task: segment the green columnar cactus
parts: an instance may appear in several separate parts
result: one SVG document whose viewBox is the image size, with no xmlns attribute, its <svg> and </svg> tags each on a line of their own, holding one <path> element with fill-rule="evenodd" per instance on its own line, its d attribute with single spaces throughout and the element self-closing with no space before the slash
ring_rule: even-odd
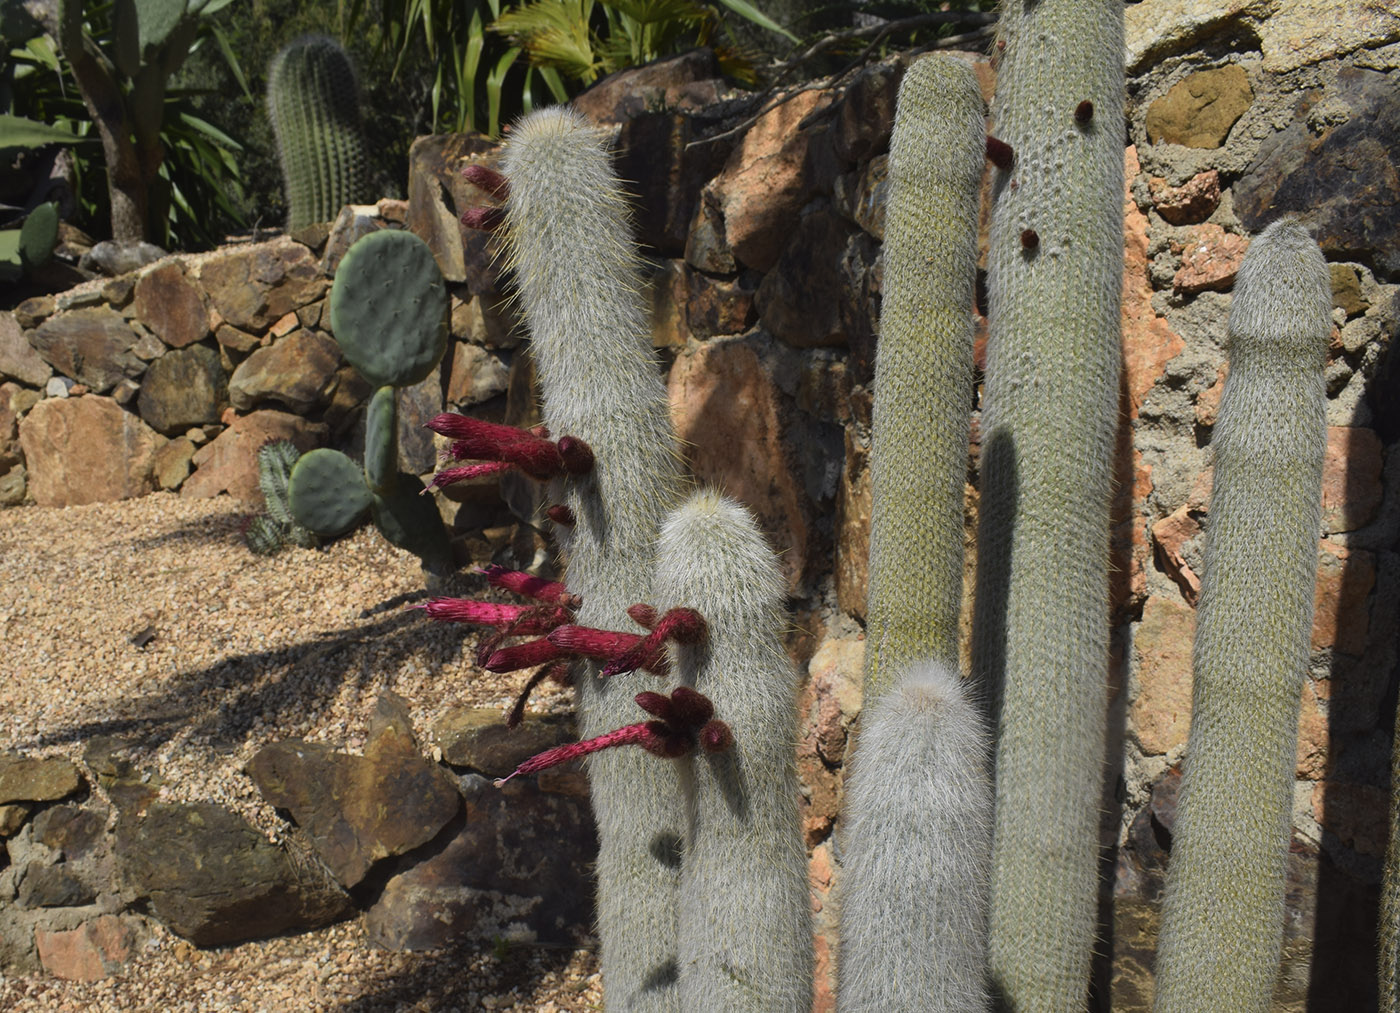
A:
<svg viewBox="0 0 1400 1013">
<path fill-rule="evenodd" d="M 997 166 L 988 254 L 990 331 L 982 431 L 982 486 L 973 670 L 996 704 L 996 809 L 990 947 L 993 988 L 1015 1013 L 1085 1008 L 1097 912 L 1099 813 L 1103 779 L 1108 641 L 1109 520 L 1120 364 L 1123 176 L 1124 14 L 1118 0 L 1008 0 L 1002 7 L 997 44 L 1001 53 L 989 152 Z"/>
<path fill-rule="evenodd" d="M 673 665 L 682 683 L 704 693 L 733 734 L 731 749 L 702 753 L 679 760 L 688 818 L 681 878 L 679 961 L 680 1008 L 688 1013 L 798 1013 L 811 1008 L 813 952 L 807 865 L 799 814 L 796 769 L 796 675 L 782 643 L 785 589 L 778 562 L 749 513 L 737 503 L 708 490 L 695 495 L 668 516 L 660 532 L 654 592 L 658 607 L 691 607 L 703 614 L 709 635 L 698 644 L 672 646 Z"/>
<path fill-rule="evenodd" d="M 268 72 L 268 110 L 279 152 L 289 208 L 288 230 L 295 230 L 311 224 L 333 220 L 342 206 L 364 198 L 367 164 L 359 113 L 357 81 L 348 55 L 334 39 L 310 34 L 291 42 L 274 57 Z"/>
<path fill-rule="evenodd" d="M 947 57 L 924 57 L 909 68 L 900 87 L 890 155 L 890 183 L 885 246 L 885 291 L 876 364 L 871 453 L 872 511 L 865 689 L 871 699 L 914 659 L 935 658 L 956 670 L 963 563 L 963 497 L 973 378 L 973 312 L 977 251 L 978 191 L 985 163 L 985 116 L 980 91 L 970 68 Z"/>
<path fill-rule="evenodd" d="M 607 629 L 627 628 L 627 606 L 650 599 L 653 555 L 661 519 L 679 498 L 682 483 L 676 440 L 669 420 L 665 389 L 656 364 L 623 193 L 602 138 L 573 111 L 550 107 L 519 121 L 504 152 L 503 173 L 510 186 L 503 227 L 540 383 L 544 421 L 553 434 L 577 437 L 591 447 L 597 465 L 583 477 L 553 480 L 556 499 L 575 522 L 558 528 L 567 557 L 567 590 L 583 597 L 578 622 Z M 602 975 L 610 1009 L 677 1013 L 678 891 L 683 818 L 676 770 L 637 750 L 608 750 L 589 757 L 588 771 L 600 845 L 597 863 Z M 578 675 L 580 734 L 592 738 L 635 720 L 637 691 L 662 688 L 655 677 L 638 673 L 603 679 L 591 663 Z"/>
<path fill-rule="evenodd" d="M 872 449 L 873 501 L 863 724 L 848 783 L 841 900 L 840 1008 L 852 1010 L 986 1010 L 986 937 L 992 806 L 987 735 L 979 709 L 966 698 L 957 671 L 963 555 L 963 500 L 973 367 L 972 312 L 976 265 L 978 191 L 985 163 L 985 118 L 980 90 L 969 66 L 943 57 L 926 57 L 910 67 L 901 85 L 891 146 L 886 238 L 886 290 L 877 357 Z"/>
<path fill-rule="evenodd" d="M 847 778 L 844 870 L 842 876 L 838 1009 L 855 1012 L 884 1010 L 977 1013 L 991 1009 L 987 985 L 987 920 L 993 817 L 988 735 L 980 708 L 969 698 L 958 674 L 937 661 L 913 665 L 863 710 L 859 746 Z"/>
<path fill-rule="evenodd" d="M 1300 698 L 1308 663 L 1320 527 L 1321 478 L 1326 441 L 1324 365 L 1329 338 L 1331 298 L 1329 273 L 1320 249 L 1299 223 L 1285 219 L 1269 226 L 1253 241 L 1240 267 L 1228 324 L 1229 371 L 1212 440 L 1214 471 L 1193 662 L 1193 710 L 1159 938 L 1155 1011 L 1169 1013 L 1217 1009 L 1240 1013 L 1268 1011 L 1280 963 Z"/>
<path fill-rule="evenodd" d="M 352 246 L 339 265 L 330 297 L 330 317 L 333 333 L 347 360 L 376 387 L 367 408 L 364 471 L 340 451 L 324 448 L 305 453 L 293 468 L 288 489 L 291 510 L 297 521 L 315 533 L 329 537 L 344 533 L 371 511 L 378 528 L 391 543 L 419 555 L 429 573 L 441 576 L 451 571 L 451 558 L 445 530 L 434 503 L 421 495 L 424 488 L 418 476 L 397 470 L 396 388 L 420 382 L 432 372 L 446 350 L 448 301 L 445 283 L 428 246 L 410 232 L 383 229 L 363 237 Z"/>
</svg>

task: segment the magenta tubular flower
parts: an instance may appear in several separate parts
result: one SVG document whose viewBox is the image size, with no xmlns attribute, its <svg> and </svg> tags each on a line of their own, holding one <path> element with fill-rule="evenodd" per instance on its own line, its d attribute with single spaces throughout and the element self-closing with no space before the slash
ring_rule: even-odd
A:
<svg viewBox="0 0 1400 1013">
<path fill-rule="evenodd" d="M 648 671 L 657 672 L 653 659 L 660 659 L 660 664 L 665 667 L 664 642 L 669 639 L 684 644 L 698 643 L 707 634 L 705 621 L 696 610 L 685 608 L 673 608 L 655 619 L 655 609 L 645 605 L 630 607 L 629 616 L 635 608 L 643 618 L 654 619 L 649 633 L 624 653 L 613 657 L 601 670 L 601 675 L 608 676 L 626 673 L 640 668 Z"/>
<path fill-rule="evenodd" d="M 565 437 L 555 443 L 542 427 L 530 430 L 488 422 L 455 413 L 442 413 L 430 420 L 425 426 L 453 440 L 449 453 L 456 460 L 469 459 L 490 462 L 491 467 L 471 466 L 480 470 L 470 471 L 448 469 L 433 478 L 435 486 L 513 467 L 536 480 L 547 480 L 563 474 L 578 475 L 587 473 L 593 466 L 593 453 L 585 442 L 574 437 Z"/>
<path fill-rule="evenodd" d="M 644 640 L 639 634 L 602 630 L 569 624 L 557 627 L 547 635 L 550 642 L 570 653 L 610 664 L 616 659 L 625 655 Z M 654 666 L 659 665 L 660 671 L 655 667 L 639 665 L 656 674 L 665 674 L 665 657 L 658 652 L 645 658 Z"/>
<path fill-rule="evenodd" d="M 483 667 L 492 672 L 505 673 L 548 663 L 570 656 L 569 652 L 551 643 L 546 639 L 538 639 L 495 650 L 487 659 Z"/>
<path fill-rule="evenodd" d="M 727 725 L 713 718 L 713 705 L 705 696 L 683 685 L 673 690 L 670 697 L 651 692 L 638 693 L 634 700 L 644 710 L 654 716 L 654 720 L 628 725 L 594 738 L 555 747 L 528 759 L 509 775 L 494 782 L 498 788 L 517 775 L 535 773 L 604 749 L 625 745 L 637 745 L 657 756 L 675 759 L 699 748 L 707 752 L 715 752 L 729 748 L 733 740 Z"/>
<path fill-rule="evenodd" d="M 484 165 L 474 164 L 465 167 L 462 171 L 463 178 L 474 186 L 486 192 L 494 199 L 502 201 L 508 199 L 510 187 L 507 178 L 499 172 Z"/>
<path fill-rule="evenodd" d="M 535 600 L 557 604 L 569 608 L 576 608 L 583 603 L 579 596 L 569 593 L 562 582 L 551 581 L 522 571 L 515 571 L 493 564 L 478 569 L 491 585 Z"/>
</svg>

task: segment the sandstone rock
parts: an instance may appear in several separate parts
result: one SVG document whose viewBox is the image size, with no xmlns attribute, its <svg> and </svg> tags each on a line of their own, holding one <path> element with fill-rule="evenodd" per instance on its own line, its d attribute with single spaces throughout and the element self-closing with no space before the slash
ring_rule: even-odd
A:
<svg viewBox="0 0 1400 1013">
<path fill-rule="evenodd" d="M 20 421 L 20 443 L 26 459 L 30 494 L 40 506 L 63 506 L 127 499 L 146 494 L 152 490 L 151 469 L 154 455 L 165 440 L 134 414 L 123 410 L 113 399 L 87 395 L 80 398 L 42 400 Z"/>
<path fill-rule="evenodd" d="M 1173 278 L 1173 287 L 1184 296 L 1204 291 L 1230 291 L 1240 264 L 1249 243 L 1244 237 L 1225 232 L 1220 226 L 1208 223 L 1192 227 L 1191 239 L 1181 246 L 1182 265 Z"/>
<path fill-rule="evenodd" d="M 28 488 L 28 479 L 27 470 L 24 465 L 16 464 L 0 475 L 0 506 L 13 506 L 18 505 L 24 501 Z"/>
<path fill-rule="evenodd" d="M 371 233 L 392 227 L 392 224 L 379 215 L 378 206 L 373 204 L 351 204 L 343 206 L 330 226 L 324 249 L 320 261 L 320 268 L 325 275 L 333 277 L 343 257 L 358 240 Z"/>
<path fill-rule="evenodd" d="M 518 347 L 524 339 L 523 329 L 510 299 L 492 294 L 453 299 L 450 321 L 450 331 L 453 337 L 490 348 L 509 349 Z"/>
<path fill-rule="evenodd" d="M 1142 619 L 1132 639 L 1138 656 L 1136 690 L 1130 705 L 1129 725 L 1143 752 L 1150 755 L 1165 754 L 1185 744 L 1191 716 L 1191 656 L 1195 627 L 1195 613 L 1190 607 L 1159 596 L 1150 596 L 1144 604 Z"/>
<path fill-rule="evenodd" d="M 265 837 L 240 817 L 219 805 L 152 803 L 142 817 L 127 817 L 118 822 L 115 848 L 125 878 L 141 897 L 148 898 L 154 915 L 173 931 L 200 946 L 215 946 L 323 926 L 354 913 L 350 898 L 326 875 L 324 869 L 308 855 L 268 843 Z"/>
<path fill-rule="evenodd" d="M 696 203 L 694 214 L 685 243 L 684 254 L 685 262 L 695 269 L 713 274 L 733 274 L 737 269 L 733 253 L 727 242 L 723 210 L 720 204 L 720 195 L 711 187 L 705 187 Z"/>
<path fill-rule="evenodd" d="M 363 757 L 333 752 L 327 745 L 292 740 L 266 746 L 255 755 L 246 769 L 270 804 L 289 810 L 337 881 L 348 889 L 361 881 L 375 861 L 409 851 L 431 840 L 459 810 L 461 803 L 450 776 L 421 755 L 409 722 L 406 704 L 398 697 L 382 697 L 378 702 Z"/>
<path fill-rule="evenodd" d="M 73 804 L 66 804 L 45 809 L 36 816 L 33 822 L 33 839 L 60 854 L 65 862 L 74 864 L 106 848 L 106 810 L 97 810 Z"/>
<path fill-rule="evenodd" d="M 98 734 L 88 740 L 83 751 L 83 761 L 95 775 L 105 794 L 113 803 L 121 815 L 138 814 L 144 811 L 148 804 L 156 799 L 165 780 L 159 773 L 138 766 L 132 758 L 143 750 L 140 741 Z"/>
<path fill-rule="evenodd" d="M 266 347 L 255 350 L 237 368 L 228 382 L 228 400 L 238 411 L 248 411 L 265 404 L 274 403 L 296 413 L 307 413 L 329 402 L 335 373 L 341 361 L 340 347 L 325 334 L 307 331 L 296 331 Z"/>
<path fill-rule="evenodd" d="M 780 558 L 790 589 L 801 586 L 810 563 L 811 505 L 793 460 L 794 449 L 787 442 L 788 418 L 779 392 L 765 365 L 758 338 L 709 341 L 678 357 L 669 377 L 670 412 L 696 478 L 724 489 L 753 511 Z"/>
<path fill-rule="evenodd" d="M 0 838 L 12 837 L 17 831 L 23 827 L 28 819 L 30 809 L 28 805 L 12 803 L 0 805 Z"/>
<path fill-rule="evenodd" d="M 1199 577 L 1183 555 L 1183 547 L 1202 533 L 1202 525 L 1188 506 L 1182 506 L 1170 515 L 1155 522 L 1152 527 L 1152 535 L 1159 565 L 1178 586 L 1187 604 L 1194 606 L 1199 596 L 1201 583 Z"/>
<path fill-rule="evenodd" d="M 714 52 L 707 48 L 699 48 L 609 75 L 573 99 L 569 103 L 591 121 L 600 125 L 618 125 L 659 109 L 694 112 L 712 105 L 720 99 L 724 86 Z"/>
<path fill-rule="evenodd" d="M 153 331 L 167 345 L 178 350 L 201 340 L 209 334 L 209 314 L 198 288 L 189 281 L 180 262 L 169 261 L 142 275 L 134 287 L 133 315 Z"/>
<path fill-rule="evenodd" d="M 1345 264 L 1333 263 L 1328 265 L 1331 279 L 1334 306 L 1342 308 L 1348 317 L 1357 316 L 1369 308 L 1370 304 L 1362 294 L 1360 280 L 1355 268 Z M 0 327 L 3 327 L 3 318 L 0 318 Z"/>
<path fill-rule="evenodd" d="M 1124 215 L 1125 256 L 1121 310 L 1124 383 L 1128 397 L 1130 416 L 1135 418 L 1145 397 L 1163 376 L 1166 364 L 1185 349 L 1185 341 L 1174 332 L 1166 319 L 1158 315 L 1152 305 L 1153 286 L 1148 255 L 1148 218 L 1137 207 L 1130 194 L 1125 192 Z M 1129 187 L 1140 170 L 1136 149 L 1130 145 L 1125 151 L 1125 179 Z"/>
<path fill-rule="evenodd" d="M 158 488 L 168 491 L 177 489 L 191 473 L 193 455 L 196 449 L 195 444 L 188 437 L 180 436 L 169 441 L 156 452 L 152 464 L 152 473 Z"/>
<path fill-rule="evenodd" d="M 833 189 L 833 204 L 842 215 L 859 226 L 875 239 L 883 240 L 889 185 L 887 153 L 876 157 L 857 170 L 839 177 Z"/>
<path fill-rule="evenodd" d="M 11 378 L 31 387 L 42 387 L 53 373 L 52 368 L 34 348 L 13 313 L 0 310 L 0 378 Z"/>
<path fill-rule="evenodd" d="M 443 761 L 454 766 L 468 768 L 490 779 L 506 777 L 531 756 L 576 738 L 572 722 L 528 716 L 514 729 L 507 728 L 501 710 L 496 707 L 452 707 L 433 726 L 433 739 L 441 750 Z"/>
<path fill-rule="evenodd" d="M 256 348 L 262 343 L 262 339 L 257 335 L 247 333 L 227 324 L 220 324 L 215 331 L 215 337 L 220 347 L 241 353 L 246 353 Z"/>
<path fill-rule="evenodd" d="M 687 290 L 687 275 L 691 269 L 680 259 L 666 259 L 652 262 L 646 275 L 645 290 L 650 300 L 650 326 L 652 346 L 659 349 L 684 347 L 691 334 L 686 318 Z"/>
<path fill-rule="evenodd" d="M 1338 653 L 1360 658 L 1367 649 L 1370 621 L 1367 600 L 1376 583 L 1377 572 L 1374 553 L 1366 550 L 1344 548 L 1324 538 L 1320 544 L 1311 643 L 1313 650 L 1331 647 Z"/>
<path fill-rule="evenodd" d="M 1391 5 L 1370 3 L 1366 0 L 1289 0 L 1279 5 L 1262 27 L 1260 46 L 1264 56 L 1263 68 L 1270 73 L 1280 74 L 1340 57 L 1361 49 L 1376 49 L 1400 40 L 1400 12 Z"/>
<path fill-rule="evenodd" d="M 196 470 L 181 486 L 181 496 L 209 498 L 225 492 L 250 505 L 261 505 L 262 495 L 258 480 L 257 452 L 265 443 L 282 439 L 291 440 L 302 453 L 323 444 L 328 432 L 325 425 L 311 423 L 299 416 L 267 408 L 236 419 L 223 433 L 193 453 L 192 462 Z"/>
<path fill-rule="evenodd" d="M 55 298 L 50 295 L 43 295 L 27 299 L 17 305 L 13 311 L 14 317 L 21 327 L 26 330 L 35 328 L 45 319 L 56 311 L 57 307 Z"/>
<path fill-rule="evenodd" d="M 731 149 L 726 142 L 692 144 L 697 138 L 690 117 L 675 112 L 646 113 L 622 123 L 614 166 L 636 203 L 637 242 L 663 256 L 680 256 L 686 251 L 703 184 L 722 169 Z"/>
<path fill-rule="evenodd" d="M 845 463 L 837 499 L 835 546 L 835 576 L 838 605 L 842 611 L 860 620 L 865 620 L 869 575 L 869 537 L 872 505 L 871 477 L 868 465 L 869 453 L 848 427 L 845 434 Z"/>
<path fill-rule="evenodd" d="M 756 294 L 761 281 L 756 272 L 746 271 L 730 278 L 716 278 L 685 266 L 683 277 L 685 331 L 701 339 L 719 335 L 731 335 L 744 333 L 756 318 Z"/>
<path fill-rule="evenodd" d="M 1213 69 L 1195 72 L 1177 83 L 1162 97 L 1150 104 L 1146 117 L 1146 131 L 1150 142 L 1178 144 L 1195 148 L 1216 148 L 1222 145 L 1234 124 L 1253 103 L 1254 96 L 1245 70 L 1236 63 Z"/>
<path fill-rule="evenodd" d="M 1301 700 L 1295 770 L 1297 777 L 1309 780 L 1316 780 L 1325 777 L 1331 740 L 1327 717 L 1319 702 L 1330 694 L 1330 682 L 1310 679 L 1304 681 Z"/>
<path fill-rule="evenodd" d="M 571 943 L 592 924 L 592 865 L 597 845 L 586 798 L 544 791 L 544 779 L 515 779 L 499 790 L 479 775 L 469 774 L 459 780 L 467 811 L 465 818 L 455 819 L 433 844 L 399 860 L 381 895 L 365 914 L 368 937 L 375 946 L 397 950 L 435 949 L 461 940 Z"/>
<path fill-rule="evenodd" d="M 82 777 L 72 762 L 63 757 L 33 758 L 16 753 L 0 753 L 0 803 L 55 801 L 76 793 L 82 786 Z"/>
<path fill-rule="evenodd" d="M 1195 176 L 1179 187 L 1168 187 L 1163 179 L 1154 178 L 1148 182 L 1156 211 L 1169 223 L 1180 226 L 1202 222 L 1214 212 L 1220 201 L 1219 171 L 1212 169 Z"/>
<path fill-rule="evenodd" d="M 1322 500 L 1323 532 L 1328 533 L 1352 531 L 1366 526 L 1377 516 L 1383 495 L 1382 474 L 1384 448 L 1378 434 L 1371 429 L 1329 427 L 1327 448 L 1324 460 Z"/>
<path fill-rule="evenodd" d="M 285 236 L 262 243 L 229 249 L 199 263 L 197 279 L 206 292 L 213 307 L 227 323 L 243 331 L 261 332 L 286 313 L 319 299 L 325 294 L 328 283 L 310 250 Z"/>
<path fill-rule="evenodd" d="M 133 298 L 137 279 L 134 274 L 126 274 L 109 280 L 101 286 L 101 297 L 102 301 L 113 307 L 118 309 L 126 307 Z"/>
<path fill-rule="evenodd" d="M 105 392 L 124 376 L 139 376 L 147 367 L 131 350 L 138 336 L 119 313 L 104 307 L 66 311 L 49 318 L 29 335 L 29 341 L 41 356 L 59 372 L 84 384 L 97 393 Z"/>
<path fill-rule="evenodd" d="M 729 158 L 721 175 L 712 183 L 718 208 L 722 210 L 727 241 L 738 261 L 764 273 L 772 268 L 809 194 L 829 186 L 835 176 L 833 163 L 823 158 L 831 149 L 824 127 L 801 126 L 808 116 L 830 102 L 822 91 L 799 92 L 762 116 L 749 130 Z"/>
<path fill-rule="evenodd" d="M 0 474 L 22 462 L 22 453 L 18 440 L 18 425 L 20 413 L 16 409 L 16 396 L 23 388 L 9 381 L 0 384 Z"/>
<path fill-rule="evenodd" d="M 101 914 L 70 930 L 35 929 L 34 938 L 43 967 L 51 975 L 66 980 L 86 982 L 98 981 L 117 972 L 131 959 L 138 936 L 129 919 L 113 914 Z"/>
<path fill-rule="evenodd" d="M 904 70 L 904 61 L 896 57 L 864 68 L 852 79 L 835 111 L 832 132 L 832 142 L 836 155 L 848 163 L 862 162 L 887 149 L 893 122 L 896 98 Z"/>
<path fill-rule="evenodd" d="M 217 352 L 204 345 L 196 345 L 170 351 L 153 362 L 143 378 L 137 403 L 141 417 L 154 429 L 167 435 L 174 435 L 194 426 L 217 423 L 227 400 L 227 378 Z"/>
<path fill-rule="evenodd" d="M 446 399 L 451 404 L 463 407 L 480 404 L 506 391 L 509 380 L 509 367 L 498 358 L 481 346 L 459 341 L 452 343 L 449 350 L 449 375 Z"/>
<path fill-rule="evenodd" d="M 461 177 L 461 172 L 469 164 L 494 164 L 497 144 L 478 134 L 464 133 L 418 137 L 409 149 L 409 164 L 407 228 L 429 244 L 446 279 L 450 282 L 465 282 L 472 295 L 497 291 L 500 282 L 488 247 L 489 235 L 483 231 L 464 229 L 459 217 L 469 208 L 486 202 L 485 195 Z"/>
<path fill-rule="evenodd" d="M 17 896 L 17 903 L 23 908 L 79 907 L 94 903 L 97 898 L 96 889 L 69 870 L 65 864 L 45 865 L 38 862 L 30 862 L 24 870 Z"/>
<path fill-rule="evenodd" d="M 1369 262 L 1387 276 L 1400 274 L 1400 179 L 1392 169 L 1400 160 L 1400 95 L 1396 94 L 1391 73 L 1344 67 L 1330 87 L 1308 94 L 1300 104 L 1300 113 L 1290 125 L 1265 139 L 1251 165 L 1233 188 L 1235 211 L 1248 229 L 1257 230 L 1286 212 L 1306 213 L 1311 231 L 1330 259 Z M 1313 111 L 1326 113 L 1315 121 Z"/>
<path fill-rule="evenodd" d="M 764 278 L 755 297 L 760 320 L 770 332 L 788 344 L 800 347 L 841 345 L 847 341 L 841 305 L 846 292 L 841 285 L 841 261 L 854 229 L 832 211 L 817 211 L 803 217 L 773 267 Z"/>
</svg>

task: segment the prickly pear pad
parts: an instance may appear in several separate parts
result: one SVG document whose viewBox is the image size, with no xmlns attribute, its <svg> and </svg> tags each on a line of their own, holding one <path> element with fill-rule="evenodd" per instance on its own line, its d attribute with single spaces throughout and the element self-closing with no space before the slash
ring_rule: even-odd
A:
<svg viewBox="0 0 1400 1013">
<path fill-rule="evenodd" d="M 338 267 L 330 298 L 331 325 L 335 338 L 347 358 L 373 386 L 409 386 L 427 378 L 446 350 L 448 301 L 445 283 L 428 246 L 409 231 L 381 230 L 359 239 L 345 255 Z"/>
</svg>

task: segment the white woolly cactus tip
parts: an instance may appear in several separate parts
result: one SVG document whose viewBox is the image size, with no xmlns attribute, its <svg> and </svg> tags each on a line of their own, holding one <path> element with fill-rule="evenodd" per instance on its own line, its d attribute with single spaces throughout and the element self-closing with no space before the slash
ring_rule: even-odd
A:
<svg viewBox="0 0 1400 1013">
<path fill-rule="evenodd" d="M 1269 349 L 1298 354 L 1308 360 L 1325 355 L 1332 300 L 1330 273 L 1320 248 L 1300 220 L 1285 217 L 1270 224 L 1251 243 L 1239 267 L 1229 319 L 1229 348 L 1232 354 Z"/>
</svg>

